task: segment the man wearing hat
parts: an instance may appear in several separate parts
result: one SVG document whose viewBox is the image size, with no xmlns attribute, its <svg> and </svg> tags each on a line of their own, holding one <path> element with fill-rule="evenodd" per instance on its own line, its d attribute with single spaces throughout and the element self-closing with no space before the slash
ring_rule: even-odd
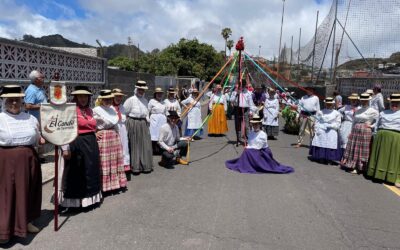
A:
<svg viewBox="0 0 400 250">
<path fill-rule="evenodd" d="M 126 123 L 128 134 L 130 149 L 131 170 L 135 174 L 139 174 L 140 172 L 149 173 L 153 170 L 152 157 L 152 149 L 150 133 L 148 125 L 149 118 L 148 101 L 144 96 L 145 90 L 148 89 L 146 81 L 138 80 L 135 86 L 135 95 L 126 100 L 123 106 L 128 117 Z"/>
<path fill-rule="evenodd" d="M 161 126 L 158 142 L 161 148 L 162 152 L 162 160 L 159 164 L 167 168 L 172 168 L 174 163 L 174 159 L 176 156 L 176 163 L 183 165 L 188 165 L 188 162 L 181 159 L 182 156 L 186 156 L 187 152 L 187 147 L 188 145 L 186 141 L 180 141 L 179 130 L 177 124 L 179 117 L 178 113 L 174 110 L 169 110 L 167 116 L 167 124 Z"/>
<path fill-rule="evenodd" d="M 173 87 L 168 88 L 168 92 L 167 99 L 164 100 L 164 105 L 165 105 L 167 110 L 175 110 L 178 114 L 180 117 L 181 113 L 181 107 L 179 102 L 176 98 L 177 93 Z M 181 132 L 182 122 L 179 120 L 177 124 L 178 128 L 179 128 L 180 136 L 182 136 L 182 130 Z"/>
</svg>

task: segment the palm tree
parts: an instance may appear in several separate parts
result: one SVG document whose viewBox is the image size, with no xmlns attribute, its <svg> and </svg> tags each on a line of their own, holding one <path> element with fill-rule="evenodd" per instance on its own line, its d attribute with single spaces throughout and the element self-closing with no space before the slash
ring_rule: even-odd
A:
<svg viewBox="0 0 400 250">
<path fill-rule="evenodd" d="M 232 30 L 230 28 L 226 27 L 227 28 L 222 29 L 221 34 L 225 41 L 225 58 L 226 56 L 226 51 L 228 39 L 231 35 L 232 34 Z"/>
<path fill-rule="evenodd" d="M 231 50 L 234 45 L 234 41 L 233 40 L 229 40 L 226 42 L 226 46 L 228 49 L 230 54 L 231 54 Z"/>
</svg>

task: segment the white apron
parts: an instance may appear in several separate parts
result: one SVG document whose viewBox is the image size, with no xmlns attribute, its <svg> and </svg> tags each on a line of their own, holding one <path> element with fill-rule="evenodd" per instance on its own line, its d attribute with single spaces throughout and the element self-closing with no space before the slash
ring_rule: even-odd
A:
<svg viewBox="0 0 400 250">
<path fill-rule="evenodd" d="M 158 141 L 159 139 L 159 134 L 161 126 L 167 123 L 167 119 L 165 115 L 163 114 L 151 114 L 150 117 L 150 128 L 151 140 L 154 141 Z"/>
<path fill-rule="evenodd" d="M 185 129 L 196 129 L 200 128 L 202 124 L 201 109 L 201 105 L 200 101 L 196 103 L 196 104 L 189 112 L 187 116 L 188 122 L 187 128 Z M 192 97 L 190 97 L 181 102 L 185 105 L 188 106 L 192 105 L 190 104 L 195 101 Z"/>
<path fill-rule="evenodd" d="M 271 99 L 266 99 L 263 110 L 264 116 L 262 124 L 264 125 L 271 126 L 279 126 L 279 121 L 278 117 L 279 113 L 279 102 L 277 99 L 269 100 Z"/>
<path fill-rule="evenodd" d="M 315 128 L 315 134 L 312 141 L 312 146 L 330 149 L 338 149 L 338 134 L 337 130 L 339 129 L 341 121 L 341 116 L 339 112 L 335 110 L 329 110 L 325 109 L 317 113 L 317 115 L 314 130 Z"/>
</svg>

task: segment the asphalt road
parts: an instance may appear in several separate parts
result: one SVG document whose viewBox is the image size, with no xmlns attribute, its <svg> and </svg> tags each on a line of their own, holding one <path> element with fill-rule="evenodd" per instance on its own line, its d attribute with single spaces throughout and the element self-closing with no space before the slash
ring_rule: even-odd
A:
<svg viewBox="0 0 400 250">
<path fill-rule="evenodd" d="M 44 229 L 38 234 L 23 240 L 12 241 L 6 248 L 48 249 L 242 249 L 400 249 L 400 197 L 381 184 L 375 183 L 360 176 L 347 173 L 334 166 L 328 166 L 310 162 L 307 158 L 307 148 L 294 149 L 290 144 L 296 141 L 294 136 L 280 133 L 279 140 L 268 142 L 277 161 L 295 167 L 295 173 L 287 175 L 264 174 L 258 175 L 240 174 L 225 168 L 224 161 L 237 157 L 242 151 L 241 147 L 237 148 L 229 141 L 234 140 L 233 122 L 229 121 L 230 132 L 224 137 L 209 137 L 191 144 L 191 157 L 192 163 L 188 166 L 178 166 L 174 169 L 168 170 L 158 166 L 159 157 L 154 158 L 155 171 L 151 174 L 135 176 L 131 182 L 127 192 L 105 198 L 100 207 L 91 211 L 60 217 L 62 225 L 58 232 L 53 232 L 52 207 L 49 201 L 52 187 L 51 183 L 44 186 L 43 201 L 43 217 L 36 223 Z"/>
</svg>

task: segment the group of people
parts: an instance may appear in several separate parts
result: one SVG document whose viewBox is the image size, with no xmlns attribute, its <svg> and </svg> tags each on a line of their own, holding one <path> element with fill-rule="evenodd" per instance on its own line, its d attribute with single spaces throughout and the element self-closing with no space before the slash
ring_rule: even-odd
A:
<svg viewBox="0 0 400 250">
<path fill-rule="evenodd" d="M 135 86 L 134 95 L 123 102 L 125 94 L 119 89 L 110 90 L 106 89 L 100 91 L 94 108 L 90 107 L 93 94 L 87 86 L 76 86 L 71 94 L 72 100 L 76 105 L 78 137 L 72 142 L 59 148 L 58 203 L 63 211 L 79 208 L 83 209 L 95 206 L 102 202 L 104 195 L 125 191 L 132 174 L 149 173 L 153 171 L 153 148 L 158 148 L 161 158 L 160 165 L 166 168 L 173 168 L 175 164 L 187 165 L 189 163 L 183 159 L 186 155 L 188 147 L 188 139 L 200 138 L 202 125 L 200 104 L 196 99 L 199 93 L 197 89 L 193 89 L 189 97 L 179 103 L 176 98 L 176 93 L 173 88 L 168 89 L 168 98 L 162 101 L 163 91 L 159 88 L 155 89 L 154 98 L 148 102 L 144 93 L 148 89 L 146 81 L 138 81 Z M 31 83 L 24 94 L 22 87 L 18 85 L 6 85 L 1 89 L 2 109 L 0 116 L 0 244 L 8 242 L 12 236 L 26 237 L 28 233 L 36 233 L 41 231 L 31 223 L 40 216 L 42 196 L 42 180 L 38 147 L 46 143 L 40 133 L 40 104 L 47 101 L 43 87 L 43 75 L 34 71 Z M 190 109 L 183 138 L 181 134 L 181 105 Z M 30 91 L 34 93 L 34 97 L 27 98 Z M 38 96 L 42 100 L 36 100 Z"/>
<path fill-rule="evenodd" d="M 381 85 L 376 84 L 373 89 L 360 94 L 354 93 L 348 97 L 349 104 L 342 105 L 341 98 L 326 97 L 324 101 L 324 108 L 320 110 L 319 98 L 312 93 L 312 89 L 308 89 L 309 93 L 301 98 L 297 105 L 292 106 L 299 110 L 300 120 L 300 129 L 297 147 L 301 146 L 306 128 L 311 134 L 311 143 L 309 152 L 311 160 L 329 164 L 334 164 L 338 163 L 345 169 L 354 174 L 362 174 L 378 180 L 393 184 L 400 188 L 400 154 L 396 153 L 400 148 L 400 94 L 396 93 L 391 94 L 387 99 L 389 103 L 389 108 L 385 110 L 384 98 L 381 92 Z"/>
</svg>

